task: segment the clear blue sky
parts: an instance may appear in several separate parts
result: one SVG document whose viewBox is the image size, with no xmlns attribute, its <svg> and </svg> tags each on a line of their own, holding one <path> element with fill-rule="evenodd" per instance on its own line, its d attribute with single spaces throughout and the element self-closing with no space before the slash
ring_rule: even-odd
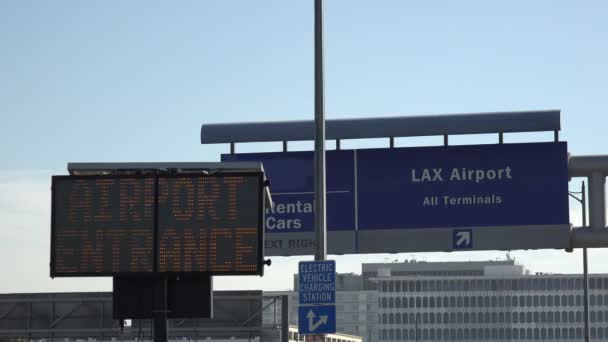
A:
<svg viewBox="0 0 608 342">
<path fill-rule="evenodd" d="M 5 190 L 22 191 L 14 184 L 33 183 L 48 188 L 48 171 L 64 172 L 67 161 L 215 161 L 227 146 L 200 146 L 199 133 L 201 123 L 299 119 L 313 119 L 313 1 L 126 1 L 52 1 L 6 0 L 0 2 L 0 178 Z M 326 0 L 326 111 L 329 118 L 547 109 L 562 109 L 562 138 L 568 141 L 572 154 L 608 154 L 606 141 L 608 78 L 608 1 L 395 1 Z M 4 217 L 19 217 L 10 198 L 0 202 Z M 40 231 L 40 246 L 47 246 L 48 217 L 43 210 Z M 38 209 L 51 203 L 43 196 Z M 0 228 L 7 230 L 9 224 L 5 219 Z"/>
</svg>

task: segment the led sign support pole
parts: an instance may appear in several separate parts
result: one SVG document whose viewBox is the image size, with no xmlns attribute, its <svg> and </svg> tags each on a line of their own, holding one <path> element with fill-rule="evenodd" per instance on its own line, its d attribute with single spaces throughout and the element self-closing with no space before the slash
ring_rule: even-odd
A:
<svg viewBox="0 0 608 342">
<path fill-rule="evenodd" d="M 168 331 L 167 326 L 168 322 L 167 301 L 167 278 L 166 278 L 156 280 L 155 295 L 155 304 L 153 328 L 154 330 L 154 342 L 168 342 Z"/>
<path fill-rule="evenodd" d="M 326 207 L 325 203 L 326 195 L 325 190 L 326 186 L 325 179 L 325 124 L 324 101 L 323 45 L 323 0 L 315 0 L 314 10 L 315 34 L 315 73 L 314 77 L 315 81 L 315 260 L 326 260 Z"/>
</svg>

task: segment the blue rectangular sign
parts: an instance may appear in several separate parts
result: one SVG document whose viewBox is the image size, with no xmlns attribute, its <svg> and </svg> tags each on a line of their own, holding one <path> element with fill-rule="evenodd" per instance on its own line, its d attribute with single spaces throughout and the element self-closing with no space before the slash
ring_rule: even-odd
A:
<svg viewBox="0 0 608 342">
<path fill-rule="evenodd" d="M 328 247 L 331 254 L 390 252 L 508 249 L 567 248 L 569 241 L 568 176 L 567 145 L 564 141 L 543 143 L 528 143 L 347 150 L 327 151 L 327 211 Z M 311 254 L 314 246 L 314 168 L 313 151 L 222 155 L 222 161 L 261 161 L 267 173 L 275 205 L 265 211 L 266 255 L 288 255 Z M 461 231 L 456 242 L 453 229 L 472 229 L 467 239 Z"/>
<path fill-rule="evenodd" d="M 358 189 L 358 230 L 457 227 L 526 226 L 569 223 L 568 194 L 567 152 L 565 143 L 531 143 L 527 144 L 506 144 L 362 150 L 357 151 Z"/>
<path fill-rule="evenodd" d="M 335 303 L 335 279 L 336 267 L 335 260 L 328 260 L 324 261 L 303 261 L 299 263 L 298 268 L 299 277 L 298 292 L 300 304 L 331 304 Z"/>
<path fill-rule="evenodd" d="M 298 310 L 298 328 L 300 334 L 328 334 L 336 332 L 336 308 L 333 304 L 328 306 L 300 306 Z"/>
</svg>

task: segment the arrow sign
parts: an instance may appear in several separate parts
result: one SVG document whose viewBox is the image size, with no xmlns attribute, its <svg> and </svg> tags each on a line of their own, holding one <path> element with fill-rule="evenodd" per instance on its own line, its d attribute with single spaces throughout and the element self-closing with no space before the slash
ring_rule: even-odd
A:
<svg viewBox="0 0 608 342">
<path fill-rule="evenodd" d="M 321 315 L 319 321 L 315 323 L 313 323 L 316 316 L 312 310 L 312 308 L 307 315 L 307 317 L 309 321 L 309 331 L 314 332 L 317 328 L 323 324 L 326 324 L 328 320 L 328 315 Z"/>
<path fill-rule="evenodd" d="M 453 249 L 471 249 L 473 246 L 473 238 L 472 229 L 454 229 L 453 232 Z"/>
<path fill-rule="evenodd" d="M 336 333 L 336 311 L 334 305 L 329 305 L 327 306 L 303 306 L 299 307 L 298 318 L 299 316 L 299 334 L 321 334 Z M 319 319 L 315 321 L 316 317 Z"/>
</svg>

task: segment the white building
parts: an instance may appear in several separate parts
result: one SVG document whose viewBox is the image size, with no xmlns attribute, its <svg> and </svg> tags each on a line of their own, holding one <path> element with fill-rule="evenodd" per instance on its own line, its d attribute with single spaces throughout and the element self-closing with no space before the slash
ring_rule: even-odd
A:
<svg viewBox="0 0 608 342">
<path fill-rule="evenodd" d="M 362 336 L 364 341 L 528 341 L 582 341 L 584 336 L 582 275 L 548 274 L 531 275 L 520 265 L 511 260 L 480 262 L 418 262 L 414 261 L 399 263 L 363 264 L 361 281 L 357 280 L 357 275 L 337 275 L 337 298 L 338 332 Z M 608 341 L 608 274 L 594 274 L 590 276 L 589 292 L 591 338 L 596 341 Z M 297 293 L 290 291 L 292 299 L 290 305 L 290 324 L 297 324 Z M 350 291 L 340 291 L 345 287 Z"/>
<path fill-rule="evenodd" d="M 457 262 L 435 263 L 418 262 L 394 264 L 371 264 L 363 266 L 364 277 L 369 287 L 377 289 L 379 296 L 379 308 L 377 341 L 489 341 L 581 341 L 583 337 L 583 304 L 582 275 L 545 274 L 527 275 L 522 267 L 511 260 L 506 262 L 464 263 Z M 608 275 L 595 275 L 590 276 L 590 312 L 591 338 L 598 340 L 608 340 Z"/>
</svg>

